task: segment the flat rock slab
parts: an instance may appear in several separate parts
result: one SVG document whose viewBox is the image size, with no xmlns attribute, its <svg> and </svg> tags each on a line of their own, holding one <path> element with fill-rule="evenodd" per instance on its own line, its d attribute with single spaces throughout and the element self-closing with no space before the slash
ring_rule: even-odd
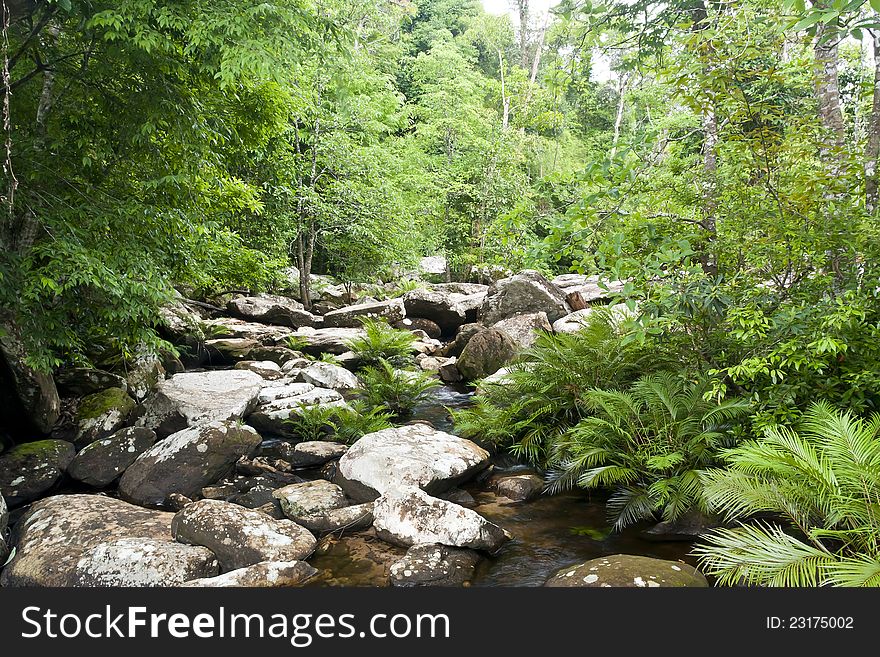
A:
<svg viewBox="0 0 880 657">
<path fill-rule="evenodd" d="M 699 571 L 689 564 L 633 555 L 616 554 L 560 569 L 546 582 L 545 587 L 632 587 L 645 588 L 668 587 L 709 587 L 706 579 Z"/>
<path fill-rule="evenodd" d="M 341 532 L 352 532 L 359 531 L 369 528 L 373 523 L 373 502 L 332 509 L 310 515 L 297 518 L 296 522 L 318 535 Z"/>
<path fill-rule="evenodd" d="M 242 418 L 255 408 L 258 396 L 264 384 L 263 378 L 253 372 L 238 370 L 219 370 L 203 372 L 177 374 L 159 384 L 155 393 L 144 404 L 144 413 L 135 424 L 153 429 L 160 436 L 165 436 L 189 427 L 201 424 Z"/>
<path fill-rule="evenodd" d="M 366 335 L 363 328 L 327 328 L 311 329 L 303 328 L 290 335 L 296 344 L 297 349 L 314 356 L 324 353 L 343 354 L 351 349 L 348 342 Z"/>
<path fill-rule="evenodd" d="M 227 310 L 235 316 L 248 321 L 298 328 L 302 326 L 315 326 L 321 319 L 304 310 L 303 305 L 297 301 L 286 297 L 264 294 L 255 296 L 237 297 L 227 302 Z"/>
<path fill-rule="evenodd" d="M 391 585 L 397 587 L 436 586 L 461 586 L 472 578 L 475 567 L 481 558 L 479 554 L 472 550 L 452 548 L 443 545 L 429 544 L 418 544 L 409 548 L 405 556 L 390 566 Z"/>
<path fill-rule="evenodd" d="M 297 372 L 297 379 L 321 388 L 337 390 L 352 390 L 359 389 L 361 385 L 358 379 L 353 373 L 341 366 L 325 362 L 314 362 Z"/>
<path fill-rule="evenodd" d="M 373 303 L 361 303 L 329 312 L 323 316 L 325 327 L 342 328 L 361 328 L 363 319 L 383 319 L 392 324 L 403 319 L 406 314 L 402 299 L 392 299 L 385 301 L 380 301 Z"/>
<path fill-rule="evenodd" d="M 234 422 L 215 422 L 182 430 L 157 443 L 139 456 L 127 469 L 120 480 L 119 489 L 123 498 L 140 505 L 153 506 L 165 504 L 170 494 L 177 493 L 191 498 L 204 487 L 216 481 L 225 474 L 240 457 L 252 455 L 258 448 L 262 440 L 259 434 L 251 427 Z"/>
<path fill-rule="evenodd" d="M 282 457 L 296 467 L 306 468 L 320 466 L 334 459 L 340 458 L 347 451 L 348 446 L 343 444 L 329 441 L 304 441 L 292 446 L 288 443 L 283 444 Z"/>
<path fill-rule="evenodd" d="M 233 369 L 240 370 L 246 370 L 257 374 L 266 380 L 273 380 L 282 379 L 284 375 L 279 364 L 270 360 L 265 361 L 253 360 L 244 360 L 236 363 Z"/>
<path fill-rule="evenodd" d="M 247 418 L 248 423 L 261 432 L 291 438 L 298 437 L 296 430 L 288 420 L 302 413 L 304 408 L 314 406 L 347 407 L 347 403 L 338 391 L 316 387 L 309 383 L 285 383 L 281 381 L 276 385 L 265 388 L 258 397 L 258 407 Z"/>
<path fill-rule="evenodd" d="M 43 440 L 19 445 L 0 455 L 0 493 L 5 497 L 7 505 L 14 507 L 33 501 L 52 489 L 60 480 L 75 455 L 75 449 L 72 443 L 59 440 Z"/>
<path fill-rule="evenodd" d="M 75 586 L 80 580 L 79 562 L 96 546 L 126 539 L 167 542 L 172 548 L 171 523 L 173 514 L 145 509 L 120 500 L 100 495 L 71 494 L 54 496 L 35 502 L 17 523 L 12 538 L 12 545 L 16 547 L 16 555 L 0 576 L 0 586 Z M 143 571 L 160 571 L 162 564 L 148 560 L 141 562 L 139 568 Z M 149 577 L 141 571 L 140 577 Z"/>
<path fill-rule="evenodd" d="M 71 478 L 98 488 L 107 486 L 119 477 L 141 454 L 154 445 L 157 438 L 152 430 L 141 427 L 129 427 L 120 430 L 107 438 L 93 442 L 78 453 L 68 467 L 67 471 Z"/>
<path fill-rule="evenodd" d="M 383 430 L 365 435 L 353 444 L 338 462 L 337 481 L 348 496 L 357 501 L 371 501 L 389 489 L 409 485 L 419 487 L 429 492 L 442 492 L 468 479 L 488 465 L 489 454 L 473 442 L 433 428 L 429 425 L 418 423 Z"/>
<path fill-rule="evenodd" d="M 183 584 L 184 587 L 240 587 L 257 588 L 290 587 L 300 586 L 317 574 L 317 570 L 304 561 L 266 561 L 225 573 L 219 576 L 192 580 Z"/>
<path fill-rule="evenodd" d="M 203 322 L 207 332 L 215 339 L 228 339 L 232 338 L 253 340 L 257 344 L 272 346 L 284 343 L 285 339 L 295 331 L 291 328 L 246 321 L 228 317 L 207 320 Z"/>
<path fill-rule="evenodd" d="M 347 506 L 347 502 L 341 488 L 331 482 L 320 479 L 314 481 L 292 484 L 274 491 L 273 496 L 279 500 L 282 509 L 287 517 L 298 522 L 300 518 L 322 513 Z"/>
<path fill-rule="evenodd" d="M 400 545 L 407 546 L 418 544 L 435 543 L 455 547 L 470 548 L 495 553 L 511 538 L 510 534 L 474 511 L 445 500 L 432 497 L 420 489 L 413 486 L 388 490 L 374 504 L 374 526 L 378 536 L 384 540 Z"/>
<path fill-rule="evenodd" d="M 80 587 L 157 587 L 178 586 L 191 579 L 216 576 L 219 572 L 218 561 L 211 551 L 202 547 L 185 545 L 165 540 L 138 538 L 127 538 L 101 543 L 87 550 L 77 562 L 73 585 Z"/>
<path fill-rule="evenodd" d="M 299 561 L 311 555 L 316 545 L 316 539 L 308 530 L 289 520 L 276 520 L 263 513 L 226 502 L 215 500 L 202 500 L 187 506 L 176 514 L 171 524 L 172 536 L 179 542 L 207 547 L 217 556 L 222 570 L 226 572 L 267 561 Z"/>
</svg>

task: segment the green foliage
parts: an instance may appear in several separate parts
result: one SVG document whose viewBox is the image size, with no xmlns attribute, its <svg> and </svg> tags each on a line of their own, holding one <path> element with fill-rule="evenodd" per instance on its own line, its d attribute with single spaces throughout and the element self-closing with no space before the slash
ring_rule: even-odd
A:
<svg viewBox="0 0 880 657">
<path fill-rule="evenodd" d="M 286 422 L 301 440 L 316 440 L 337 439 L 346 443 L 352 443 L 364 435 L 391 427 L 391 413 L 380 407 L 370 408 L 358 400 L 346 405 L 304 405 L 294 413 Z"/>
<path fill-rule="evenodd" d="M 759 521 L 730 529 L 719 529 L 707 535 L 695 550 L 707 572 L 717 576 L 719 584 L 745 583 L 770 586 L 880 586 L 880 413 L 866 420 L 822 402 L 811 405 L 795 430 L 782 425 L 767 428 L 761 441 L 749 441 L 726 453 L 727 469 L 712 469 L 703 475 L 705 495 L 710 507 L 725 514 L 729 520 L 746 519 L 751 516 L 771 514 L 790 523 L 797 529 L 793 534 L 771 520 Z"/>
<path fill-rule="evenodd" d="M 315 404 L 303 404 L 300 408 L 291 413 L 290 418 L 285 422 L 298 437 L 305 441 L 321 440 L 336 431 L 335 419 L 339 412 L 339 408 L 331 405 Z"/>
<path fill-rule="evenodd" d="M 539 465 L 546 464 L 553 443 L 590 412 L 585 405 L 585 394 L 590 388 L 626 386 L 642 373 L 659 369 L 671 361 L 658 344 L 642 344 L 626 339 L 624 315 L 611 310 L 597 307 L 588 317 L 582 330 L 571 334 L 540 334 L 532 347 L 524 351 L 504 379 L 495 383 L 481 383 L 473 407 L 456 412 L 454 418 L 457 430 L 464 436 L 511 447 L 514 454 L 522 456 Z"/>
<path fill-rule="evenodd" d="M 361 394 L 361 399 L 368 409 L 381 409 L 391 413 L 393 417 L 400 418 L 409 416 L 417 404 L 425 398 L 438 384 L 434 378 L 422 372 L 396 369 L 394 365 L 385 359 L 379 359 L 376 365 L 367 367 L 360 371 L 359 376 L 364 390 Z"/>
<path fill-rule="evenodd" d="M 364 318 L 362 322 L 366 335 L 348 341 L 347 345 L 359 358 L 364 365 L 375 365 L 384 360 L 398 367 L 406 365 L 412 359 L 413 347 L 416 338 L 411 332 L 392 328 L 386 321 L 379 319 Z"/>
<path fill-rule="evenodd" d="M 606 505 L 615 529 L 619 530 L 635 522 L 659 517 L 666 521 L 673 521 L 700 505 L 702 496 L 699 470 L 717 464 L 720 451 L 733 443 L 732 422 L 748 414 L 750 407 L 746 401 L 734 399 L 718 403 L 704 400 L 707 382 L 687 383 L 669 372 L 641 376 L 627 391 L 592 389 L 583 396 L 583 407 L 589 415 L 554 442 L 550 462 L 552 469 L 548 475 L 549 489 L 554 492 L 574 487 L 611 489 L 613 493 Z"/>
<path fill-rule="evenodd" d="M 392 413 L 379 406 L 370 409 L 362 400 L 355 400 L 349 403 L 349 408 L 342 408 L 336 417 L 335 424 L 336 436 L 345 443 L 352 443 L 367 434 L 392 427 L 391 421 L 394 417 Z"/>
</svg>

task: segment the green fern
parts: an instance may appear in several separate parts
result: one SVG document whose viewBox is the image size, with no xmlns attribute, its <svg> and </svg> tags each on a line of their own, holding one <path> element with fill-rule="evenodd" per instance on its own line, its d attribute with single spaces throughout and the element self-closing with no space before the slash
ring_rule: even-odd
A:
<svg viewBox="0 0 880 657">
<path fill-rule="evenodd" d="M 333 406 L 327 405 L 304 405 L 293 414 L 286 422 L 301 440 L 320 440 L 333 439 L 350 444 L 364 435 L 391 427 L 392 414 L 384 408 L 370 408 L 358 399 L 346 405 Z"/>
<path fill-rule="evenodd" d="M 359 374 L 363 389 L 360 397 L 367 409 L 384 409 L 395 417 L 405 417 L 410 415 L 417 404 L 432 390 L 438 386 L 437 381 L 425 373 L 396 369 L 388 360 L 380 359 L 377 365 L 365 368 Z"/>
<path fill-rule="evenodd" d="M 321 440 L 335 433 L 339 429 L 336 420 L 340 411 L 340 407 L 318 404 L 303 405 L 291 414 L 290 418 L 285 422 L 298 437 L 305 441 Z"/>
<path fill-rule="evenodd" d="M 386 360 L 399 367 L 403 366 L 411 360 L 414 349 L 415 336 L 409 331 L 394 329 L 383 320 L 369 318 L 361 319 L 366 335 L 347 341 L 346 345 L 358 356 L 362 364 L 369 366 L 378 364 L 380 360 Z"/>
<path fill-rule="evenodd" d="M 713 469 L 702 474 L 705 495 L 710 508 L 725 514 L 729 520 L 743 520 L 760 513 L 788 521 L 790 532 L 775 522 L 759 522 L 711 532 L 695 550 L 706 570 L 717 577 L 719 584 L 745 583 L 772 586 L 880 586 L 880 414 L 865 420 L 835 409 L 826 402 L 813 403 L 804 416 L 797 431 L 779 426 L 767 428 L 762 441 L 749 441 L 726 453 L 728 469 Z"/>
<path fill-rule="evenodd" d="M 750 405 L 744 400 L 734 399 L 719 403 L 704 400 L 708 387 L 706 382 L 688 383 L 669 373 L 644 375 L 626 391 L 593 389 L 583 396 L 583 407 L 590 414 L 554 442 L 549 461 L 548 490 L 554 492 L 574 487 L 611 489 L 613 493 L 606 506 L 614 527 L 617 531 L 635 522 L 660 517 L 667 521 L 674 521 L 701 503 L 702 487 L 698 470 L 718 464 L 721 450 L 732 445 L 731 423 L 749 413 Z"/>
</svg>

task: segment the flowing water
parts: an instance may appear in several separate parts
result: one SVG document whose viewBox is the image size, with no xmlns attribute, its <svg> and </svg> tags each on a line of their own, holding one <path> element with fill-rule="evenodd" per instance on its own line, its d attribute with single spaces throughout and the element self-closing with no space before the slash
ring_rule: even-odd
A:
<svg viewBox="0 0 880 657">
<path fill-rule="evenodd" d="M 641 539 L 638 527 L 619 533 L 612 533 L 606 521 L 604 501 L 597 498 L 590 500 L 583 491 L 542 497 L 527 503 L 511 503 L 505 498 L 496 496 L 484 481 L 464 487 L 475 499 L 477 512 L 509 531 L 514 537 L 497 555 L 483 559 L 477 567 L 471 586 L 540 586 L 556 571 L 566 566 L 615 553 L 633 554 L 696 563 L 688 554 L 691 547 L 687 542 L 658 542 Z M 324 538 L 311 562 L 321 573 L 309 584 L 315 586 L 388 586 L 388 566 L 404 554 L 405 550 L 382 542 L 370 531 L 340 538 Z M 442 386 L 414 411 L 413 419 L 431 422 L 438 429 L 450 431 L 453 425 L 448 411 L 466 407 L 473 396 L 467 389 Z M 506 455 L 495 455 L 492 460 L 496 474 L 510 474 L 530 471 L 527 466 Z"/>
</svg>

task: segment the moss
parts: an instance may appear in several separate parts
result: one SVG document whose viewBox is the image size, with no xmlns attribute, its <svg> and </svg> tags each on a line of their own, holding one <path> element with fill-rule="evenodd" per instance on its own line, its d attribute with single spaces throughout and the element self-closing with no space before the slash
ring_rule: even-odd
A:
<svg viewBox="0 0 880 657">
<path fill-rule="evenodd" d="M 7 460 L 25 459 L 35 457 L 49 456 L 62 453 L 73 448 L 68 442 L 51 439 L 18 444 L 2 456 Z"/>
<path fill-rule="evenodd" d="M 110 388 L 87 396 L 81 400 L 77 410 L 77 417 L 78 421 L 97 418 L 109 411 L 115 409 L 126 415 L 134 408 L 135 403 L 126 392 L 119 388 Z"/>
</svg>

